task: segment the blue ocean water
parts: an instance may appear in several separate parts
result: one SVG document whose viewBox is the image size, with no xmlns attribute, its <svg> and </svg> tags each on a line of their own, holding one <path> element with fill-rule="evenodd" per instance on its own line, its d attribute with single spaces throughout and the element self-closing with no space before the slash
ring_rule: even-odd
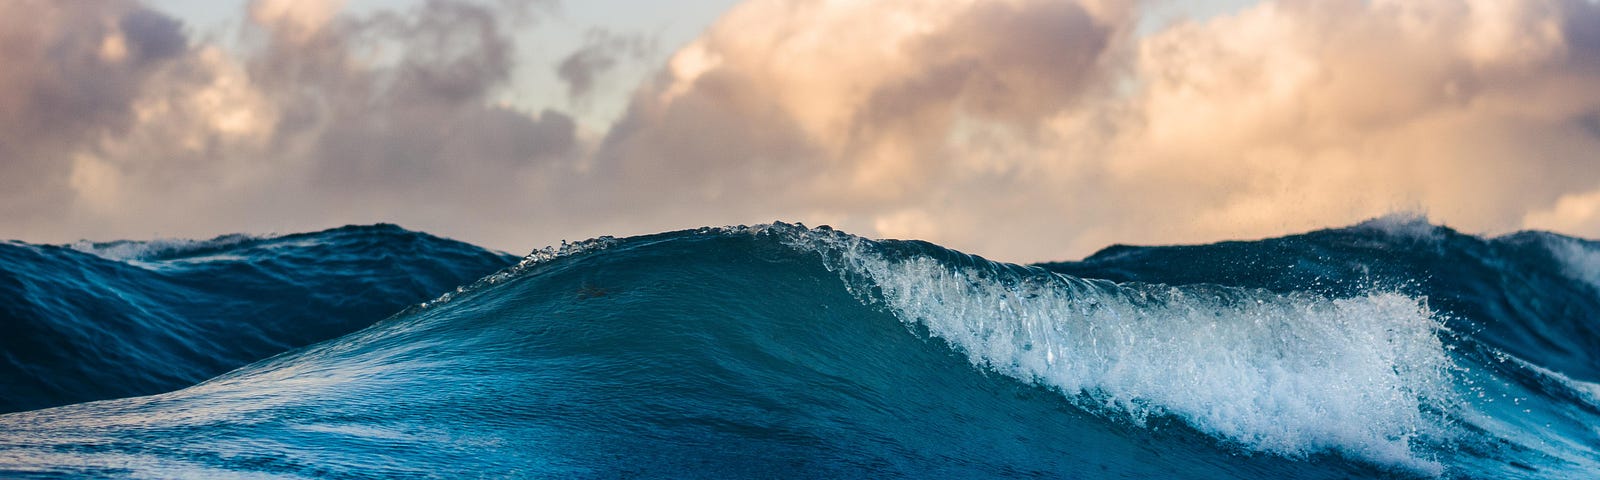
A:
<svg viewBox="0 0 1600 480">
<path fill-rule="evenodd" d="M 1543 232 L 1484 239 L 1402 217 L 1270 240 L 1183 247 L 1112 247 L 1080 262 L 1021 265 L 998 263 L 924 242 L 870 240 L 829 229 L 784 224 L 691 230 L 620 239 L 603 238 L 537 251 L 503 270 L 377 321 L 287 294 L 235 297 L 238 303 L 286 301 L 313 313 L 294 321 L 369 324 L 359 331 L 307 330 L 325 341 L 283 352 L 171 392 L 0 414 L 0 470 L 4 476 L 257 477 L 857 478 L 1036 477 L 1063 478 L 1593 478 L 1600 475 L 1600 335 L 1600 244 Z M 140 255 L 113 268 L 69 249 L 12 243 L 3 247 L 37 253 L 0 256 L 10 283 L 37 285 L 7 307 L 7 318 L 68 325 L 92 324 L 123 309 L 188 311 L 173 318 L 207 317 L 207 303 L 157 296 L 166 285 L 131 272 L 190 267 Z M 127 365 L 102 361 L 101 344 L 73 344 L 74 355 L 47 357 L 25 348 L 38 368 L 3 371 L 7 384 L 48 383 L 115 365 L 108 380 L 183 369 L 259 336 L 231 334 L 228 321 L 261 322 L 243 305 L 204 323 L 147 323 L 173 340 L 217 346 L 187 355 L 159 355 L 166 344 L 142 344 Z M 321 264 L 310 276 L 279 275 L 334 297 L 400 287 L 408 274 L 366 276 L 369 268 L 398 262 L 425 273 L 496 255 L 453 243 L 418 242 L 413 250 L 381 261 Z M 306 258 L 368 256 L 323 238 L 333 231 L 300 236 Z M 426 236 L 391 228 L 379 231 L 342 231 L 371 245 Z M 213 240 L 208 261 L 251 261 L 259 253 Z M 84 327 L 32 330 L 16 345 L 40 345 Z M 61 309 L 89 290 L 123 300 L 75 310 Z M 230 285 L 237 271 L 218 268 L 192 278 L 200 285 Z M 46 280 L 75 276 L 86 286 L 67 288 Z M 365 289 L 335 284 L 366 280 Z"/>
<path fill-rule="evenodd" d="M 270 237 L 231 235 L 204 241 L 125 241 L 57 246 L 0 242 L 0 413 L 177 390 L 274 354 L 359 330 L 404 308 L 516 262 L 516 257 L 387 225 L 353 226 L 313 233 Z"/>
</svg>

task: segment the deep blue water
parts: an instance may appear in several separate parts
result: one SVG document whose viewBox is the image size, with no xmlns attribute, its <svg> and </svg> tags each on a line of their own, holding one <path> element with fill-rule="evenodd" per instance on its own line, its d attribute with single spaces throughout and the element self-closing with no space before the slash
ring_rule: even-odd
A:
<svg viewBox="0 0 1600 480">
<path fill-rule="evenodd" d="M 278 353 L 356 331 L 411 305 L 515 263 L 515 257 L 389 225 L 353 226 L 313 233 L 264 238 L 233 235 L 206 241 L 116 242 L 59 246 L 0 243 L 0 406 L 0 413 L 176 390 Z"/>
<path fill-rule="evenodd" d="M 230 237 L 192 244 L 0 245 L 8 369 L 0 372 L 11 410 L 72 404 L 0 415 L 0 476 L 270 477 L 841 478 L 1596 478 L 1600 464 L 1600 244 L 1542 232 L 1483 239 L 1401 217 L 1270 240 L 1181 247 L 1112 247 L 1082 261 L 1025 266 L 993 262 L 923 242 L 869 240 L 828 229 L 781 224 L 598 239 L 535 252 L 521 260 L 393 227 L 357 227 L 268 239 Z M 495 266 L 511 266 L 457 289 Z"/>
</svg>

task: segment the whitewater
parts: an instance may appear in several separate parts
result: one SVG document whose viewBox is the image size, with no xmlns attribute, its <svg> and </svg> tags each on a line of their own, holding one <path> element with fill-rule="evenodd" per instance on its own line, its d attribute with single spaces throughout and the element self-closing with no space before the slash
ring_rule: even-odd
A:
<svg viewBox="0 0 1600 480">
<path fill-rule="evenodd" d="M 697 229 L 626 238 L 601 238 L 541 249 L 521 259 L 385 224 L 275 237 L 233 235 L 207 241 L 81 243 L 63 246 L 0 243 L 0 293 L 4 293 L 0 414 L 0 475 L 11 477 L 579 477 L 971 478 L 976 477 L 1169 478 L 1596 478 L 1600 465 L 1600 243 L 1537 231 L 1483 238 L 1411 218 L 1392 218 L 1260 241 L 1165 247 L 1112 246 L 1080 261 L 1021 265 L 996 262 L 922 241 L 870 240 L 832 229 L 786 224 Z"/>
</svg>

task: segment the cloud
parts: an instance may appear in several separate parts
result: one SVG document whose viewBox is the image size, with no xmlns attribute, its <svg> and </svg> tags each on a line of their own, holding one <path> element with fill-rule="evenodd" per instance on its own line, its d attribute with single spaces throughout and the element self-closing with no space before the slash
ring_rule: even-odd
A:
<svg viewBox="0 0 1600 480">
<path fill-rule="evenodd" d="M 601 78 L 617 67 L 622 59 L 642 61 L 655 53 L 657 47 L 654 39 L 640 35 L 622 34 L 596 28 L 588 31 L 583 46 L 565 56 L 556 66 L 556 75 L 566 86 L 568 97 L 577 102 L 582 102 L 591 95 Z"/>
<path fill-rule="evenodd" d="M 1519 227 L 1524 213 L 1550 204 L 1563 193 L 1593 188 L 1600 179 L 1593 154 L 1597 138 L 1576 125 L 1600 106 L 1600 92 L 1590 87 L 1600 80 L 1600 49 L 1579 40 L 1600 26 L 1591 20 L 1599 7 L 1587 2 L 1268 2 L 1230 17 L 1176 26 L 1142 41 L 1137 74 L 1146 87 L 1131 100 L 1137 114 L 1120 129 L 1114 177 L 1141 186 L 1156 205 L 1194 205 L 1183 213 L 1210 225 L 1190 226 L 1198 238 L 1222 235 L 1221 229 L 1267 234 L 1285 228 L 1308 228 L 1372 215 L 1397 204 L 1418 203 L 1445 221 L 1475 231 L 1501 231 Z"/>
<path fill-rule="evenodd" d="M 344 6 L 346 2 L 341 0 L 261 0 L 251 3 L 248 9 L 249 19 L 255 24 L 269 29 L 276 35 L 288 38 L 292 43 L 303 44 L 322 33 L 335 16 Z"/>
<path fill-rule="evenodd" d="M 643 193 L 655 178 L 683 187 L 658 217 L 680 221 L 712 210 L 734 218 L 817 218 L 868 234 L 921 236 L 948 245 L 1019 260 L 1074 257 L 1113 242 L 1168 243 L 1267 235 L 1353 222 L 1401 207 L 1421 206 L 1438 219 L 1469 230 L 1495 232 L 1531 225 L 1567 225 L 1529 213 L 1543 211 L 1600 187 L 1600 115 L 1600 6 L 1584 1 L 1264 2 L 1232 15 L 1179 23 L 1141 38 L 1133 35 L 1136 13 L 1087 2 L 846 2 L 770 0 L 745 2 L 673 57 L 660 79 L 639 92 L 627 117 L 608 136 L 596 160 Z"/>
<path fill-rule="evenodd" d="M 338 3 L 266 0 L 249 4 L 243 43 L 237 48 L 190 42 L 177 20 L 131 2 L 9 2 L 3 7 L 6 65 L 15 66 L 0 74 L 0 117 L 3 133 L 7 234 L 60 241 L 78 237 L 121 237 L 153 234 L 203 236 L 229 231 L 297 230 L 349 223 L 388 220 L 470 236 L 485 236 L 503 221 L 527 212 L 504 205 L 532 204 L 551 177 L 574 164 L 579 148 L 574 120 L 559 111 L 523 112 L 491 101 L 509 82 L 515 61 L 512 31 L 536 21 L 543 5 L 533 2 L 474 3 L 448 0 L 427 1 L 408 11 L 382 11 L 360 17 L 340 13 Z"/>
<path fill-rule="evenodd" d="M 75 2 L 19 1 L 0 4 L 0 63 L 8 67 L 0 71 L 0 162 L 0 215 L 8 220 L 45 217 L 49 208 L 67 200 L 62 189 L 66 181 L 71 147 L 128 130 L 136 123 L 133 98 L 144 85 L 187 47 L 176 23 L 157 13 L 126 2 L 79 3 Z"/>
<path fill-rule="evenodd" d="M 1600 238 L 1600 190 L 1562 195 L 1550 208 L 1531 211 L 1524 217 L 1522 226 L 1526 228 L 1566 232 L 1591 238 Z"/>
<path fill-rule="evenodd" d="M 877 2 L 755 1 L 737 6 L 700 38 L 674 55 L 662 75 L 637 93 L 628 113 L 610 132 L 596 156 L 597 168 L 639 196 L 629 202 L 653 204 L 666 211 L 647 214 L 656 221 L 692 221 L 696 216 L 746 222 L 763 216 L 837 221 L 871 234 L 873 225 L 928 224 L 909 220 L 943 217 L 928 208 L 965 201 L 964 192 L 1012 182 L 1011 178 L 1025 173 L 1014 157 L 969 155 L 977 145 L 963 137 L 1005 141 L 1049 136 L 1038 127 L 1057 115 L 1093 101 L 1085 99 L 1108 90 L 1114 44 L 1127 39 L 1129 23 L 1122 12 L 1101 12 L 1068 2 Z M 657 183 L 676 186 L 668 202 L 649 202 L 641 197 L 658 194 Z"/>
<path fill-rule="evenodd" d="M 1600 164 L 1600 5 L 1583 0 L 1267 1 L 1228 15 L 1142 30 L 1139 3 L 1041 0 L 889 1 L 751 0 L 729 11 L 633 91 L 624 114 L 604 132 L 586 131 L 560 110 L 526 111 L 496 103 L 519 71 L 515 30 L 538 26 L 551 3 L 432 0 L 407 10 L 351 15 L 336 3 L 262 0 L 249 4 L 239 46 L 190 40 L 176 20 L 134 2 L 21 2 L 0 4 L 0 156 L 0 215 L 9 237 L 52 240 L 319 228 L 340 223 L 390 221 L 512 250 L 568 238 L 780 219 L 830 224 L 867 235 L 920 238 L 1011 261 L 1077 257 L 1108 244 L 1194 242 L 1269 235 L 1353 222 L 1400 208 L 1421 207 L 1434 218 L 1471 231 L 1496 232 L 1531 226 L 1594 236 Z M 593 29 L 583 45 L 553 65 L 572 107 L 582 107 L 622 59 L 646 57 L 653 44 L 636 35 Z"/>
</svg>

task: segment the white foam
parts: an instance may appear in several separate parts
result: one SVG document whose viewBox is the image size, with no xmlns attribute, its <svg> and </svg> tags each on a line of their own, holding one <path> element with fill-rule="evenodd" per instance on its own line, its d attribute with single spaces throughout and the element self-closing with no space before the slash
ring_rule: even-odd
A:
<svg viewBox="0 0 1600 480">
<path fill-rule="evenodd" d="M 67 246 L 78 251 L 117 261 L 139 261 L 163 255 L 170 255 L 207 248 L 217 248 L 240 244 L 252 241 L 272 238 L 272 236 L 265 236 L 241 234 L 230 234 L 207 240 L 181 239 L 171 238 L 142 241 L 126 240 L 107 242 L 92 242 L 82 239 Z"/>
<path fill-rule="evenodd" d="M 558 259 L 604 250 L 617 245 L 621 242 L 612 236 L 603 236 L 582 241 L 570 242 L 563 240 L 560 246 L 548 246 L 531 251 L 516 264 L 486 276 L 470 284 L 459 286 L 452 291 L 444 293 L 432 300 L 418 304 L 417 308 L 428 309 L 447 304 L 463 294 L 481 289 L 487 286 L 499 284 L 520 276 L 533 267 L 545 264 Z"/>
<path fill-rule="evenodd" d="M 1568 277 L 1589 284 L 1600 292 L 1600 248 L 1594 248 L 1576 239 L 1545 234 L 1543 243 L 1556 259 L 1562 262 L 1564 272 Z"/>
<path fill-rule="evenodd" d="M 1427 242 L 1437 242 L 1442 238 L 1439 233 L 1437 227 L 1433 225 L 1425 213 L 1418 211 L 1397 211 L 1382 216 L 1369 219 L 1357 224 L 1352 228 L 1372 230 L 1384 233 L 1392 237 L 1402 238 Z"/>
<path fill-rule="evenodd" d="M 1170 414 L 1215 437 L 1252 449 L 1296 458 L 1333 451 L 1357 458 L 1437 476 L 1443 466 L 1419 456 L 1414 444 L 1421 436 L 1443 434 L 1427 403 L 1450 403 L 1453 364 L 1438 335 L 1441 325 L 1421 300 L 1387 292 L 1340 300 L 1203 286 L 1116 285 L 1031 270 L 1025 276 L 1003 268 L 954 267 L 925 256 L 888 260 L 858 239 L 813 231 L 797 242 L 825 253 L 847 279 L 866 278 L 881 291 L 880 300 L 904 321 L 919 324 L 965 353 L 973 364 L 1015 378 L 1055 388 L 1081 407 L 1142 422 L 1151 415 Z"/>
</svg>

